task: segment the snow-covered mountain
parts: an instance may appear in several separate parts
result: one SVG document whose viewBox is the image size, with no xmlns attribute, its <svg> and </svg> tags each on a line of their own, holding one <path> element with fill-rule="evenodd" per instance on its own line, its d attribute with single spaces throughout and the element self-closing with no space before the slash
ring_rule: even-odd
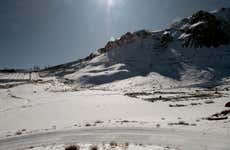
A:
<svg viewBox="0 0 230 150">
<path fill-rule="evenodd" d="M 219 84 L 222 80 L 229 77 L 230 73 L 230 8 L 223 8 L 219 10 L 211 12 L 200 11 L 187 18 L 173 24 L 167 29 L 159 31 L 153 31 L 143 30 L 132 33 L 129 32 L 114 41 L 108 42 L 105 47 L 98 50 L 87 57 L 78 61 L 49 68 L 45 70 L 40 74 L 43 76 L 55 76 L 65 83 L 70 84 L 76 88 L 87 87 L 117 89 L 123 89 L 121 90 L 136 88 L 145 89 L 162 88 L 166 88 L 182 86 L 203 86 Z"/>
<path fill-rule="evenodd" d="M 106 144 L 114 141 L 123 149 L 128 149 L 122 146 L 120 142 L 129 143 L 129 149 L 133 149 L 132 144 L 138 145 L 137 149 L 155 149 L 145 144 L 160 145 L 157 149 L 173 149 L 200 150 L 207 149 L 211 150 L 224 149 L 229 149 L 230 108 L 229 110 L 230 87 L 230 9 L 225 8 L 212 12 L 198 12 L 191 16 L 173 24 L 167 29 L 160 31 L 151 31 L 143 30 L 132 33 L 127 33 L 116 40 L 108 42 L 105 47 L 100 49 L 81 60 L 48 68 L 43 70 L 36 68 L 32 71 L 24 70 L 0 70 L 0 149 L 21 150 L 52 150 L 57 149 L 64 150 L 68 143 L 79 144 L 83 150 L 94 144 L 98 144 L 98 149 L 107 149 Z M 108 149 L 119 149 L 119 147 L 108 147 Z M 207 87 L 216 89 L 208 89 L 199 87 Z"/>
</svg>

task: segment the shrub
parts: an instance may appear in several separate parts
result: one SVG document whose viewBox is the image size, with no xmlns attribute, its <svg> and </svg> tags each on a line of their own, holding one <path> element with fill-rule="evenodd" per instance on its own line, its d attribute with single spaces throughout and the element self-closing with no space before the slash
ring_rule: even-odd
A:
<svg viewBox="0 0 230 150">
<path fill-rule="evenodd" d="M 197 126 L 197 124 L 193 123 L 192 122 L 191 126 Z"/>
<path fill-rule="evenodd" d="M 230 115 L 230 110 L 225 110 L 220 113 L 220 114 L 224 116 L 228 115 L 229 113 Z"/>
<path fill-rule="evenodd" d="M 97 124 L 100 124 L 105 122 L 98 120 L 94 122 Z"/>
<path fill-rule="evenodd" d="M 225 107 L 230 107 L 230 102 L 227 102 L 225 105 Z"/>
<path fill-rule="evenodd" d="M 91 147 L 90 145 L 90 150 L 98 150 L 98 146 L 96 145 L 92 145 Z"/>
<path fill-rule="evenodd" d="M 69 146 L 68 146 L 64 149 L 67 150 L 80 150 L 80 146 L 76 145 L 71 145 Z"/>
<path fill-rule="evenodd" d="M 14 134 L 17 135 L 21 135 L 23 133 L 20 131 L 18 131 Z"/>
<path fill-rule="evenodd" d="M 184 121 L 180 121 L 177 123 L 168 123 L 168 125 L 181 125 L 188 126 L 190 124 Z"/>
<path fill-rule="evenodd" d="M 88 123 L 84 125 L 87 127 L 90 127 L 92 125 Z"/>
<path fill-rule="evenodd" d="M 116 142 L 112 141 L 111 143 L 110 141 L 110 146 L 113 147 L 117 147 L 118 145 Z"/>
<path fill-rule="evenodd" d="M 210 104 L 215 103 L 215 102 L 211 100 L 208 100 L 203 103 L 208 104 Z"/>
<path fill-rule="evenodd" d="M 189 125 L 189 123 L 187 123 L 184 121 L 179 121 L 179 123 L 177 124 L 182 125 Z"/>
</svg>

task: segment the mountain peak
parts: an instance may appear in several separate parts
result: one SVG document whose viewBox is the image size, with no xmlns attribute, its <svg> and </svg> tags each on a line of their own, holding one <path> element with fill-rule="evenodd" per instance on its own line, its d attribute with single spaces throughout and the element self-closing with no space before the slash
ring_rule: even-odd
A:
<svg viewBox="0 0 230 150">
<path fill-rule="evenodd" d="M 230 76 L 229 66 L 230 64 L 230 31 L 230 20 L 228 15 L 230 11 L 230 8 L 223 8 L 219 10 L 212 12 L 199 11 L 191 16 L 173 24 L 170 28 L 159 31 L 140 30 L 132 33 L 128 32 L 120 37 L 121 38 L 109 42 L 102 48 L 91 54 L 87 57 L 76 62 L 66 64 L 52 69 L 53 68 L 47 70 L 47 75 L 55 75 L 62 79 L 70 81 L 77 87 L 85 87 L 91 86 L 95 87 L 114 88 L 122 89 L 138 87 L 143 88 L 163 88 L 183 86 L 206 86 L 211 84 L 209 83 L 219 83 L 222 79 Z M 162 84 L 166 82 L 168 84 Z"/>
</svg>

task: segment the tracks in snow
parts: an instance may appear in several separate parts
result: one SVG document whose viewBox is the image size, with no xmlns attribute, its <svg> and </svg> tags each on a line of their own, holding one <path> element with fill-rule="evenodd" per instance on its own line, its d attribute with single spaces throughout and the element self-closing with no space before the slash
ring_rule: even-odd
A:
<svg viewBox="0 0 230 150">
<path fill-rule="evenodd" d="M 107 143 L 112 141 L 121 142 L 148 144 L 167 146 L 184 150 L 201 150 L 206 149 L 211 150 L 215 150 L 219 149 L 226 150 L 229 148 L 230 141 L 229 140 L 230 137 L 225 135 L 211 134 L 203 134 L 199 132 L 193 131 L 180 130 L 155 128 L 87 128 L 83 129 L 75 129 L 41 133 L 21 136 L 10 138 L 0 140 L 0 149 L 17 150 L 23 150 L 31 146 L 36 147 L 36 146 L 56 144 L 79 143 L 83 143 L 98 144 L 103 142 Z"/>
</svg>

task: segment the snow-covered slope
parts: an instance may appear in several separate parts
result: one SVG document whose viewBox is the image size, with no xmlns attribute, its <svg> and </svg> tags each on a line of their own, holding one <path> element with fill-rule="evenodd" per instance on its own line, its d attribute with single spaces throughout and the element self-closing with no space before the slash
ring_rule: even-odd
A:
<svg viewBox="0 0 230 150">
<path fill-rule="evenodd" d="M 207 83 L 217 83 L 223 79 L 229 77 L 230 73 L 230 8 L 223 8 L 217 11 L 209 12 L 199 11 L 191 16 L 173 24 L 170 28 L 160 31 L 151 31 L 143 30 L 132 33 L 128 32 L 117 40 L 108 42 L 106 46 L 89 55 L 87 58 L 74 62 L 50 68 L 42 72 L 40 76 L 55 76 L 65 83 L 71 84 L 75 88 L 87 87 L 117 89 L 119 90 L 132 89 L 142 89 L 165 88 L 184 86 L 207 86 Z"/>
<path fill-rule="evenodd" d="M 103 48 L 83 59 L 65 64 L 48 68 L 40 71 L 10 70 L 0 71 L 0 149 L 62 149 L 67 144 L 74 142 L 81 144 L 99 142 L 96 144 L 118 140 L 118 141 L 143 144 L 148 143 L 156 145 L 160 145 L 159 149 L 172 149 L 207 149 L 212 150 L 229 148 L 230 111 L 228 106 L 230 95 L 230 29 L 230 9 L 222 9 L 209 13 L 201 11 L 174 24 L 170 28 L 160 31 L 151 31 L 143 30 L 132 33 L 127 33 L 115 41 L 109 43 Z M 204 89 L 198 87 L 215 87 L 218 89 Z M 155 149 L 144 145 L 146 149 Z"/>
</svg>

